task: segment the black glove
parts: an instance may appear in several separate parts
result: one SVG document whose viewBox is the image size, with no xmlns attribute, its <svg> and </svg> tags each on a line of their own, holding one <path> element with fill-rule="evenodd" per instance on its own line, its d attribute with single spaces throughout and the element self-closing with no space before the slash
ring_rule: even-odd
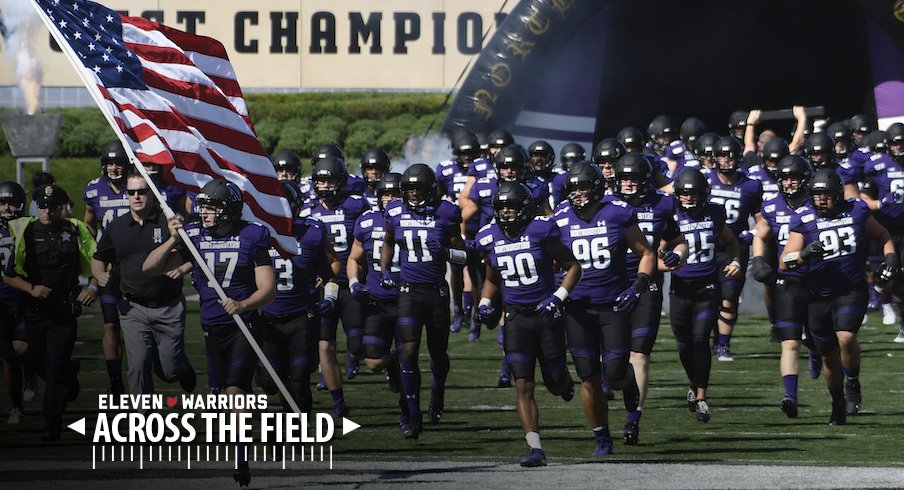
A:
<svg viewBox="0 0 904 490">
<path fill-rule="evenodd" d="M 880 268 L 878 280 L 886 283 L 890 282 L 901 272 L 900 260 L 897 254 L 893 253 L 885 254 L 885 259 Z"/>
<path fill-rule="evenodd" d="M 816 240 L 807 245 L 799 254 L 801 261 L 805 262 L 810 259 L 811 256 L 816 257 L 822 257 L 824 252 L 824 248 L 823 244 L 820 240 Z"/>
<path fill-rule="evenodd" d="M 767 262 L 763 256 L 754 256 L 751 267 L 752 275 L 757 282 L 769 283 L 773 282 L 775 278 L 775 271 Z"/>
</svg>

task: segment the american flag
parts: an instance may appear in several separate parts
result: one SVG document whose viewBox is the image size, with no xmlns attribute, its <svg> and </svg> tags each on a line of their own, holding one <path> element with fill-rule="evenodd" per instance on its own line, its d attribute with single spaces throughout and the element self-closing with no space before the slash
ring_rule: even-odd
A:
<svg viewBox="0 0 904 490">
<path fill-rule="evenodd" d="M 245 204 L 244 219 L 267 226 L 281 252 L 296 253 L 297 241 L 291 237 L 291 212 L 266 152 L 256 137 L 236 75 L 222 44 L 214 39 L 187 33 L 138 17 L 123 16 L 99 3 L 83 0 L 32 0 L 37 3 L 45 23 L 59 34 L 71 50 L 89 87 L 100 94 L 102 112 L 111 114 L 140 162 L 164 165 L 175 185 L 196 193 L 213 178 L 223 177 L 237 184 L 243 191 Z"/>
</svg>

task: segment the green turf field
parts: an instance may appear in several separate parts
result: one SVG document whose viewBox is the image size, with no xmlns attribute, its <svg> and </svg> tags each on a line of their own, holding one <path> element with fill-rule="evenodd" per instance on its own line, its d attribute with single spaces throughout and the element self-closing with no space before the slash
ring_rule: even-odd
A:
<svg viewBox="0 0 904 490">
<path fill-rule="evenodd" d="M 863 347 L 862 375 L 864 414 L 848 418 L 848 426 L 828 427 L 829 399 L 823 379 L 811 380 L 804 372 L 800 382 L 800 417 L 791 421 L 777 409 L 783 390 L 778 372 L 778 346 L 769 344 L 764 320 L 756 318 L 742 318 L 732 345 L 735 362 L 714 362 L 709 399 L 713 419 L 707 425 L 695 421 L 685 404 L 686 383 L 676 355 L 674 340 L 667 326 L 661 331 L 654 352 L 651 389 L 642 420 L 640 444 L 634 448 L 617 444 L 613 461 L 746 463 L 871 466 L 900 466 L 904 432 L 901 427 L 904 345 L 891 343 L 898 327 L 881 325 L 879 315 L 874 312 L 861 332 Z M 418 442 L 404 440 L 397 427 L 396 398 L 388 392 L 382 375 L 363 374 L 346 385 L 346 397 L 351 409 L 351 418 L 363 428 L 332 442 L 336 460 L 405 459 L 517 461 L 526 451 L 514 407 L 514 389 L 495 389 L 500 361 L 494 332 L 486 332 L 478 343 L 467 342 L 465 332 L 451 335 L 450 350 L 452 368 L 447 385 L 446 413 L 440 425 L 428 426 Z M 47 445 L 38 441 L 42 431 L 40 396 L 26 406 L 28 419 L 18 427 L 0 422 L 0 454 L 4 460 L 90 460 L 90 441 L 67 429 L 61 442 Z M 544 391 L 538 393 L 544 447 L 551 461 L 574 462 L 590 460 L 593 443 L 577 398 L 568 404 Z M 108 385 L 100 352 L 100 324 L 97 307 L 91 307 L 80 321 L 79 341 L 74 356 L 82 362 L 82 395 L 70 405 L 67 423 L 96 412 L 96 394 L 105 392 Z M 190 303 L 187 343 L 191 360 L 199 372 L 199 394 L 206 380 L 200 331 L 198 327 L 197 303 Z M 620 395 L 609 405 L 613 435 L 620 436 L 624 413 Z M 329 395 L 315 392 L 315 411 L 329 411 Z M 423 407 L 426 411 L 430 380 L 429 371 L 424 373 Z M 178 386 L 158 384 L 163 394 L 177 394 Z M 4 396 L 0 406 L 4 417 L 10 407 Z M 422 351 L 421 366 L 426 372 L 429 361 Z M 17 477 L 35 478 L 23 473 Z"/>
</svg>

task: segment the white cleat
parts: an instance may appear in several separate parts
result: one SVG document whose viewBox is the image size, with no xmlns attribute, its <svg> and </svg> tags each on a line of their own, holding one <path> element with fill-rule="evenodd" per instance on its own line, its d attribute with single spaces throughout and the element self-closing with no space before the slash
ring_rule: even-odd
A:
<svg viewBox="0 0 904 490">
<path fill-rule="evenodd" d="M 23 393 L 23 402 L 30 402 L 36 397 L 37 391 L 37 383 L 38 383 L 36 375 L 32 375 L 25 378 L 25 385 Z"/>
<path fill-rule="evenodd" d="M 18 424 L 22 422 L 24 418 L 24 415 L 21 409 L 17 408 L 13 408 L 10 410 L 10 414 L 7 420 L 7 424 Z"/>
<path fill-rule="evenodd" d="M 898 343 L 904 343 L 904 327 L 901 327 L 898 334 L 893 340 L 893 342 Z"/>
<path fill-rule="evenodd" d="M 882 307 L 883 319 L 883 325 L 895 325 L 898 321 L 897 315 L 893 305 L 889 303 L 883 303 Z"/>
</svg>

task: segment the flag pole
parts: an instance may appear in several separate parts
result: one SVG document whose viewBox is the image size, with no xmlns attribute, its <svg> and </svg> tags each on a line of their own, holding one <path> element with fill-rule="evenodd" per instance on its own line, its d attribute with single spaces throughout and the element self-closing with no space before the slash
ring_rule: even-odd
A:
<svg viewBox="0 0 904 490">
<path fill-rule="evenodd" d="M 167 218 L 175 217 L 175 213 L 168 205 L 157 187 L 129 145 L 127 137 L 120 128 L 106 106 L 109 102 L 103 97 L 96 85 L 87 78 L 84 72 L 85 68 L 78 59 L 77 55 L 69 44 L 63 37 L 47 14 L 33 0 L 29 0 L 57 43 L 61 48 L 109 124 L 120 141 L 131 162 L 146 181 L 164 213 Z M 253 336 L 240 315 L 234 313 L 232 317 L 284 398 L 294 412 L 301 414 L 300 409 L 294 399 Z M 217 294 L 221 301 L 225 302 L 228 298 L 205 261 L 183 228 L 179 228 L 178 232 L 182 241 L 190 252 L 195 262 Z"/>
</svg>

